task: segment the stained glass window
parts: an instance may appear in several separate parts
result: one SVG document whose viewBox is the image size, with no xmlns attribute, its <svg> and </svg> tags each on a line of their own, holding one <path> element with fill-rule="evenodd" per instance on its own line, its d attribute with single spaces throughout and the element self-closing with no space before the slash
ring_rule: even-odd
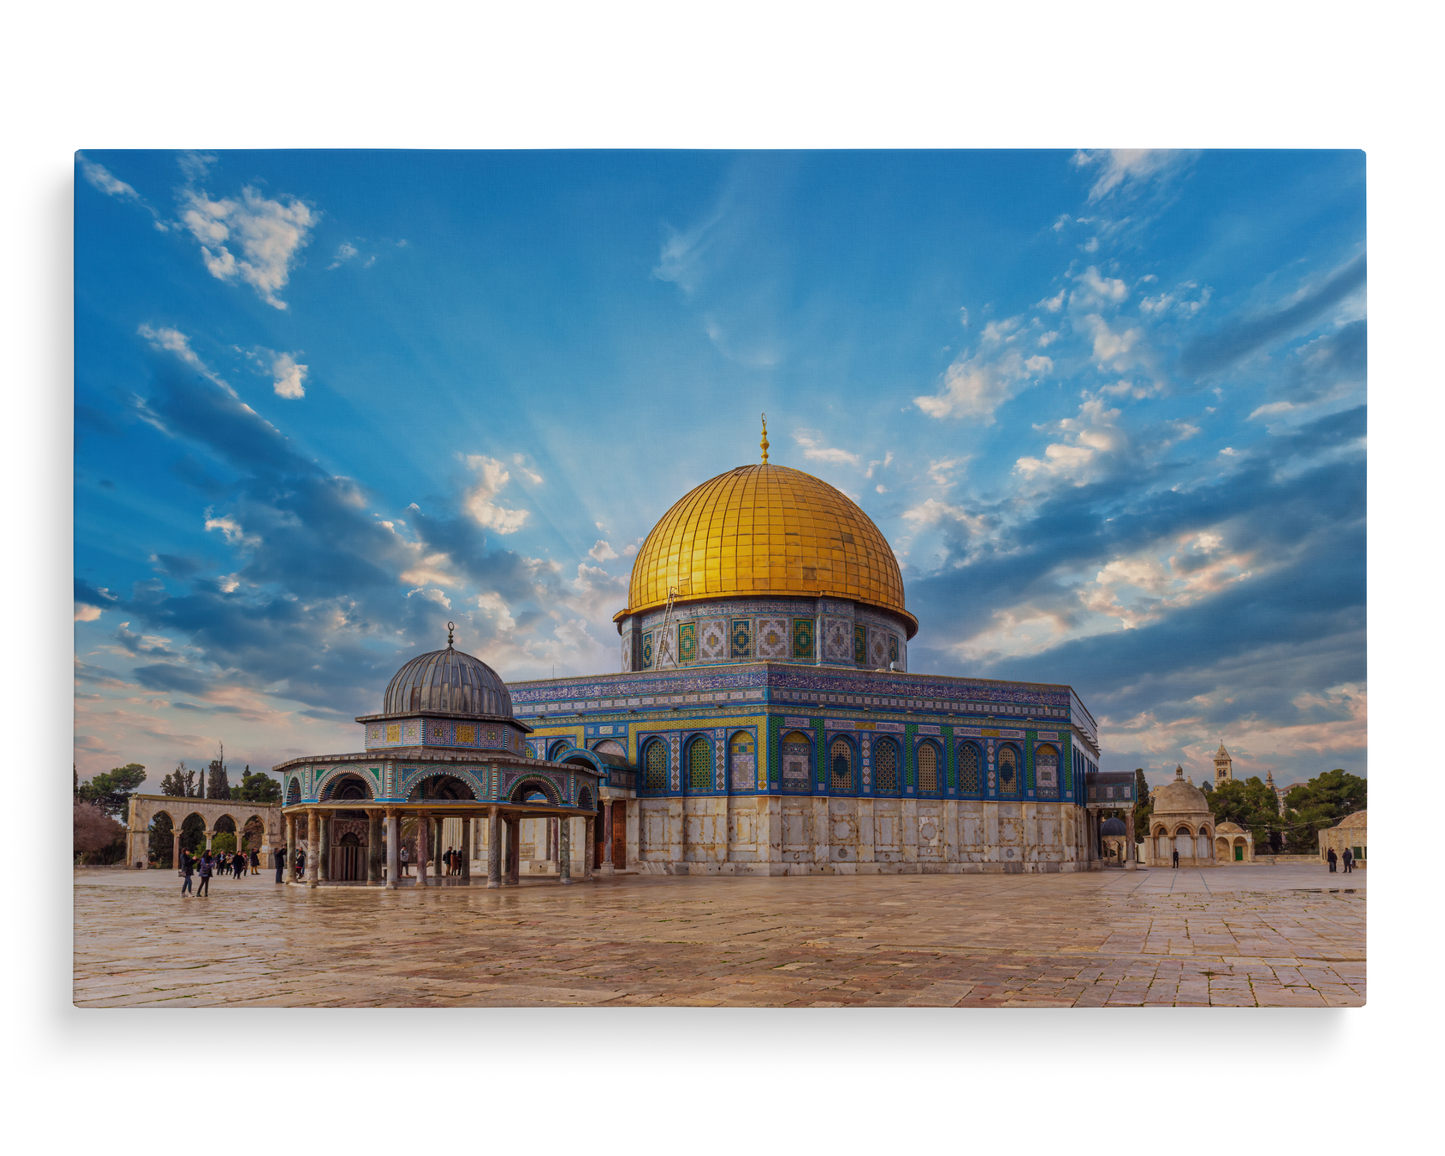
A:
<svg viewBox="0 0 1445 1156">
<path fill-rule="evenodd" d="M 1000 790 L 1007 793 L 1017 793 L 1018 785 L 1018 767 L 1017 754 L 1012 746 L 1004 746 L 999 749 L 998 758 L 998 773 Z"/>
<path fill-rule="evenodd" d="M 980 789 L 980 761 L 978 748 L 974 744 L 966 743 L 960 745 L 958 752 L 959 778 L 959 790 L 965 793 L 978 793 Z"/>
<path fill-rule="evenodd" d="M 835 739 L 830 749 L 831 788 L 835 791 L 851 791 L 852 752 L 848 741 L 840 737 Z"/>
<path fill-rule="evenodd" d="M 666 746 L 660 740 L 653 740 L 647 746 L 644 759 L 645 769 L 645 788 L 651 790 L 666 790 L 668 783 L 668 758 Z"/>
<path fill-rule="evenodd" d="M 925 742 L 919 746 L 916 753 L 918 776 L 918 787 L 921 792 L 938 792 L 938 762 L 937 751 L 933 744 Z"/>
<path fill-rule="evenodd" d="M 811 741 L 806 733 L 799 731 L 793 731 L 783 736 L 781 744 L 782 768 L 783 784 L 788 787 L 806 787 L 810 779 L 812 762 L 811 751 Z"/>
<path fill-rule="evenodd" d="M 711 745 L 705 738 L 700 737 L 693 740 L 689 748 L 689 789 L 707 791 L 712 788 L 713 772 L 713 765 Z"/>
<path fill-rule="evenodd" d="M 884 792 L 895 792 L 899 789 L 898 778 L 898 749 L 892 739 L 879 739 L 874 748 L 874 784 L 877 791 Z"/>
</svg>

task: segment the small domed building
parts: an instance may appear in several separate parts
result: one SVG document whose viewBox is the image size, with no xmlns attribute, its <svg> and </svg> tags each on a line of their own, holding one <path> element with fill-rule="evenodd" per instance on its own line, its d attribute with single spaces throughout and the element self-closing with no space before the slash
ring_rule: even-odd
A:
<svg viewBox="0 0 1445 1156">
<path fill-rule="evenodd" d="M 1252 832 L 1230 821 L 1218 824 L 1215 833 L 1215 857 L 1217 862 L 1226 864 L 1254 862 L 1255 857 Z"/>
<path fill-rule="evenodd" d="M 439 884 L 443 823 L 458 832 L 460 882 L 469 882 L 474 848 L 486 844 L 489 887 L 519 882 L 523 824 L 540 821 L 556 832 L 559 881 L 570 883 L 574 844 L 590 848 L 597 809 L 599 772 L 591 763 L 556 763 L 534 756 L 526 740 L 533 729 L 515 718 L 509 688 L 485 662 L 454 649 L 453 625 L 448 623 L 447 648 L 416 656 L 401 667 L 385 689 L 382 713 L 357 717 L 365 729 L 364 750 L 356 753 L 306 756 L 273 767 L 282 782 L 288 863 L 295 863 L 297 845 L 305 845 L 306 883 L 363 882 L 394 888 L 405 878 L 400 857 L 403 824 L 415 829 L 415 885 Z M 584 853 L 576 863 L 586 873 L 592 860 Z"/>
<path fill-rule="evenodd" d="M 1213 839 L 1215 823 L 1204 793 L 1185 779 L 1182 767 L 1177 766 L 1174 780 L 1156 789 L 1154 793 L 1150 818 L 1150 837 L 1146 842 L 1147 865 L 1154 867 L 1171 867 L 1173 862 L 1173 852 L 1178 851 L 1180 867 L 1216 867 Z"/>
<path fill-rule="evenodd" d="M 1336 825 L 1321 832 L 1319 836 L 1319 853 L 1322 862 L 1326 861 L 1329 850 L 1334 849 L 1339 857 L 1348 846 L 1357 865 L 1363 867 L 1367 856 L 1367 811 L 1362 810 L 1348 815 Z"/>
</svg>

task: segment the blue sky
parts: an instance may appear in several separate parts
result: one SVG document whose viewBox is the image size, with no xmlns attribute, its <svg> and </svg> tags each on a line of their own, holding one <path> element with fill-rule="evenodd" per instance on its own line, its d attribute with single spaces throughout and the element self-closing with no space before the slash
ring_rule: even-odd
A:
<svg viewBox="0 0 1445 1156">
<path fill-rule="evenodd" d="M 228 762 L 262 767 L 299 753 L 349 750 L 395 667 L 459 623 L 459 643 L 510 678 L 612 671 L 631 554 L 666 507 L 699 481 L 757 456 L 758 412 L 768 412 L 773 461 L 814 472 L 856 498 L 894 544 L 921 629 L 909 652 L 912 670 L 1072 683 L 1102 723 L 1106 770 L 1144 766 L 1157 781 L 1181 762 L 1198 778 L 1222 738 L 1243 770 L 1290 782 L 1336 766 L 1365 772 L 1365 161 L 1362 152 L 231 152 L 205 154 L 85 151 L 77 157 L 75 196 L 77 759 L 82 775 L 134 760 L 161 776 L 181 758 L 195 766 L 225 741 Z"/>
</svg>

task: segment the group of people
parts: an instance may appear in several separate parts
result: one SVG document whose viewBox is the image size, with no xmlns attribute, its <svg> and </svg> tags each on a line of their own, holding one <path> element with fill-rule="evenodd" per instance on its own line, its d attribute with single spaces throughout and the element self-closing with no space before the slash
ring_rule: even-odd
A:
<svg viewBox="0 0 1445 1156">
<path fill-rule="evenodd" d="M 1344 873 L 1353 873 L 1354 857 L 1350 848 L 1346 846 L 1343 850 L 1342 855 L 1338 855 L 1334 849 L 1330 848 L 1327 853 L 1328 870 L 1332 873 L 1337 871 L 1337 863 L 1342 864 Z"/>
<path fill-rule="evenodd" d="M 463 852 L 449 847 L 442 857 L 444 868 L 444 874 L 450 876 L 461 876 L 463 872 Z"/>
<path fill-rule="evenodd" d="M 183 877 L 182 895 L 209 896 L 209 882 L 214 875 L 223 874 L 238 878 L 244 877 L 249 866 L 251 875 L 259 874 L 260 859 L 257 850 L 230 852 L 222 851 L 214 853 L 208 848 L 197 858 L 188 851 L 182 851 L 178 871 Z M 193 890 L 193 877 L 199 877 L 199 885 Z"/>
</svg>

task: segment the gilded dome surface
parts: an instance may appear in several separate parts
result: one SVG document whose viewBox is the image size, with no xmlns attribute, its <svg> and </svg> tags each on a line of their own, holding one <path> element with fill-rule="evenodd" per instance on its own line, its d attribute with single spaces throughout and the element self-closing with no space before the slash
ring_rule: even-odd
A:
<svg viewBox="0 0 1445 1156">
<path fill-rule="evenodd" d="M 394 675 L 385 692 L 382 713 L 391 714 L 419 711 L 512 718 L 513 710 L 509 692 L 502 680 L 492 669 L 475 657 L 449 648 L 423 654 L 409 661 Z"/>
<path fill-rule="evenodd" d="M 815 476 L 789 467 L 763 463 L 736 468 L 699 485 L 672 506 L 648 535 L 633 564 L 627 609 L 617 617 L 666 604 L 670 587 L 676 586 L 678 602 L 718 597 L 767 595 L 834 596 L 893 611 L 907 619 L 909 637 L 917 631 L 916 619 L 905 610 L 902 573 L 890 545 L 864 511 L 838 490 Z"/>
</svg>

